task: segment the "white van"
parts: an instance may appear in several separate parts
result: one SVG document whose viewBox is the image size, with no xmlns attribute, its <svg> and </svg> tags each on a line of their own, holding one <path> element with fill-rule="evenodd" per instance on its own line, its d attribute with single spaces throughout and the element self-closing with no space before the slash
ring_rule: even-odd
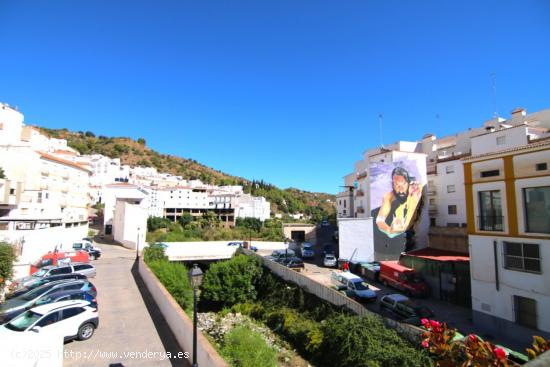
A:
<svg viewBox="0 0 550 367">
<path fill-rule="evenodd" d="M 331 272 L 331 280 L 334 285 L 336 285 L 339 290 L 345 290 L 347 296 L 356 300 L 360 302 L 365 301 L 375 301 L 377 297 L 376 293 L 370 289 L 368 284 L 364 282 L 362 278 L 350 272 L 344 271 L 346 272 Z"/>
</svg>

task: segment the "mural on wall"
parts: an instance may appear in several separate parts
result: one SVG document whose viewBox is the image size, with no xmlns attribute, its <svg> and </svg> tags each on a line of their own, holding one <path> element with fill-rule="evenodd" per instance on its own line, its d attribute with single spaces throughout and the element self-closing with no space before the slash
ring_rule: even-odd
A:
<svg viewBox="0 0 550 367">
<path fill-rule="evenodd" d="M 426 195 L 427 181 L 425 155 L 400 152 L 393 152 L 393 158 L 391 162 L 372 162 L 370 169 L 370 202 L 372 210 L 375 259 L 380 260 L 398 260 L 400 253 L 427 246 L 427 243 L 418 243 L 419 236 L 425 242 L 424 238 L 427 237 L 427 209 L 423 202 Z M 420 231 L 422 235 L 418 236 Z"/>
</svg>

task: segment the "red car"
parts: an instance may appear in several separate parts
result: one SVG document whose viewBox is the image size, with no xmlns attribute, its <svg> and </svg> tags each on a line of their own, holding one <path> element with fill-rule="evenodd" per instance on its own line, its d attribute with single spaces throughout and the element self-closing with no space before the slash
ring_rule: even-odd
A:
<svg viewBox="0 0 550 367">
<path fill-rule="evenodd" d="M 76 251 L 69 251 L 65 252 L 59 251 L 49 252 L 36 261 L 30 268 L 30 276 L 37 271 L 42 267 L 50 265 L 54 265 L 55 266 L 59 264 L 66 263 L 78 262 L 85 263 L 89 263 L 90 258 L 87 252 L 82 250 Z"/>
<path fill-rule="evenodd" d="M 417 296 L 427 296 L 429 293 L 429 285 L 417 274 L 415 270 L 399 264 L 398 261 L 380 261 L 380 268 L 379 279 L 384 285 L 388 285 L 401 291 L 408 295 Z"/>
</svg>

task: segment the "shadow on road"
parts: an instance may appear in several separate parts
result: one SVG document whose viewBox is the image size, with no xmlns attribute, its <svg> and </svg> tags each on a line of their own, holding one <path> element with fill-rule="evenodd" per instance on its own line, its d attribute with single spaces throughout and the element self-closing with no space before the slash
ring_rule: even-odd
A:
<svg viewBox="0 0 550 367">
<path fill-rule="evenodd" d="M 142 279 L 139 273 L 138 267 L 138 263 L 135 259 L 133 266 L 132 264 L 131 272 L 149 313 L 166 352 L 170 352 L 171 355 L 176 355 L 184 352 L 180 347 L 175 337 L 161 313 L 158 307 Z M 191 366 L 190 360 L 183 359 L 171 358 L 170 362 L 172 366 Z"/>
</svg>

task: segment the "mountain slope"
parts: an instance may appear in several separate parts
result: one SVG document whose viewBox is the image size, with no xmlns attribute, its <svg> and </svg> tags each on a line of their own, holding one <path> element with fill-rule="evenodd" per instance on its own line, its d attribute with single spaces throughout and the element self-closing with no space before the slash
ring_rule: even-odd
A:
<svg viewBox="0 0 550 367">
<path fill-rule="evenodd" d="M 126 137 L 116 137 L 96 136 L 91 132 L 72 132 L 66 129 L 51 129 L 38 127 L 42 132 L 51 137 L 66 139 L 69 146 L 77 150 L 82 154 L 101 154 L 113 158 L 120 158 L 122 163 L 134 166 L 156 167 L 160 172 L 166 172 L 181 176 L 186 179 L 199 179 L 205 183 L 221 185 L 242 185 L 245 192 L 258 196 L 263 196 L 272 203 L 272 212 L 277 213 L 304 213 L 311 216 L 313 220 L 318 221 L 324 217 L 335 216 L 335 196 L 323 193 L 313 193 L 293 188 L 283 190 L 262 181 L 251 181 L 244 178 L 230 175 L 201 164 L 194 160 L 159 153 L 146 146 L 146 141 L 141 138 L 136 141 Z"/>
</svg>

